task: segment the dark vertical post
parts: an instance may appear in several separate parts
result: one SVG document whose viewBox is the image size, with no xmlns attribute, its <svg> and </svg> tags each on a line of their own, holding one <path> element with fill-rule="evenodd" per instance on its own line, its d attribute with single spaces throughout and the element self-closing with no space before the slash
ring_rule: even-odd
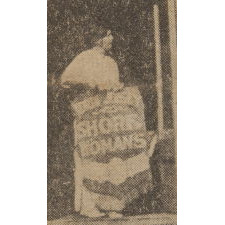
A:
<svg viewBox="0 0 225 225">
<path fill-rule="evenodd" d="M 163 137 L 162 136 L 164 132 L 164 127 L 163 108 L 163 98 L 162 81 L 162 77 L 161 58 L 161 46 L 160 37 L 159 18 L 159 8 L 157 4 L 155 4 L 153 9 L 154 15 L 154 30 L 155 48 L 156 68 L 156 78 L 157 76 L 156 82 L 157 96 L 157 100 L 158 104 L 157 105 L 158 125 L 158 131 L 159 137 Z"/>
</svg>

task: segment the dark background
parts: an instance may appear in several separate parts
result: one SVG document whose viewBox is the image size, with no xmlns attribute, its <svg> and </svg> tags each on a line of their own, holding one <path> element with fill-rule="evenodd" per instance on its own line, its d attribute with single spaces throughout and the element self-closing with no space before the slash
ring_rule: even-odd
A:
<svg viewBox="0 0 225 225">
<path fill-rule="evenodd" d="M 54 218 L 71 213 L 73 209 L 73 141 L 72 116 L 69 109 L 70 93 L 62 89 L 59 84 L 58 79 L 66 67 L 78 53 L 89 48 L 86 38 L 90 27 L 93 22 L 104 26 L 112 30 L 114 41 L 112 55 L 119 65 L 120 75 L 120 79 L 127 85 L 139 85 L 145 105 L 146 124 L 148 130 L 157 130 L 157 95 L 155 87 L 156 78 L 155 65 L 154 29 L 153 6 L 154 2 L 159 5 L 160 19 L 160 30 L 163 84 L 164 118 L 164 125 L 165 129 L 171 129 L 173 123 L 172 119 L 171 100 L 171 77 L 167 9 L 167 3 L 163 0 L 159 1 L 147 0 L 85 0 L 48 0 L 48 106 L 48 218 Z M 167 146 L 171 147 L 173 144 L 170 140 L 169 144 L 161 143 L 161 153 L 167 149 L 172 152 Z M 165 207 L 159 207 L 156 211 L 160 211 L 166 210 Z M 174 164 L 173 158 L 168 165 Z M 153 169 L 159 168 L 158 163 Z M 161 161 L 157 157 L 157 162 Z M 157 181 L 161 182 L 159 178 Z"/>
</svg>

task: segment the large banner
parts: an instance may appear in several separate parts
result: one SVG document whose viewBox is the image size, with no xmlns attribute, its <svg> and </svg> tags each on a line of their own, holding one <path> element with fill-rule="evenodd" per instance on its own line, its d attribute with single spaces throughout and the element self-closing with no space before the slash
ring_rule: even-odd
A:
<svg viewBox="0 0 225 225">
<path fill-rule="evenodd" d="M 117 92 L 108 92 L 104 94 L 100 94 L 87 98 L 82 101 L 72 103 L 75 116 L 74 128 L 75 132 L 75 165 L 76 169 L 75 178 L 75 185 L 80 184 L 82 190 L 79 189 L 75 194 L 80 196 L 82 191 L 85 191 L 92 195 L 95 201 L 96 205 L 102 209 L 107 210 L 121 210 L 134 199 L 138 197 L 140 194 L 145 193 L 151 188 L 151 176 L 149 168 L 149 159 L 147 153 L 148 146 L 146 136 L 146 131 L 144 113 L 144 107 L 142 98 L 137 87 L 129 87 Z M 82 177 L 76 182 L 76 176 Z M 79 158 L 79 163 L 76 157 Z"/>
</svg>

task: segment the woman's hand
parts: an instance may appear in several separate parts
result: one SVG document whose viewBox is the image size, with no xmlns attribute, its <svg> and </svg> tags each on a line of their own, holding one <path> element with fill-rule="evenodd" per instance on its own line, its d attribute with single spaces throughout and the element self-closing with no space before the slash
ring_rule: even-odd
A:
<svg viewBox="0 0 225 225">
<path fill-rule="evenodd" d="M 61 84 L 61 87 L 66 88 L 64 89 L 68 89 L 72 87 L 71 86 L 70 84 Z"/>
<path fill-rule="evenodd" d="M 77 83 L 67 82 L 62 84 L 61 83 L 61 87 L 63 87 L 65 89 L 71 89 L 84 90 L 88 90 L 94 88 L 85 83 Z"/>
</svg>

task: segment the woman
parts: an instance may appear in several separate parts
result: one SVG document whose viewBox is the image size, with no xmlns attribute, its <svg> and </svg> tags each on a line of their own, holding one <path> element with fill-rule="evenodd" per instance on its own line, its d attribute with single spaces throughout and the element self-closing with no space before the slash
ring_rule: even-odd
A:
<svg viewBox="0 0 225 225">
<path fill-rule="evenodd" d="M 99 26 L 94 33 L 93 31 L 93 37 L 91 41 L 94 47 L 91 49 L 84 51 L 76 57 L 66 69 L 64 73 L 62 74 L 61 81 L 63 85 L 77 84 L 82 83 L 80 84 L 85 84 L 92 88 L 96 88 L 96 87 L 100 90 L 118 90 L 122 88 L 123 84 L 119 80 L 119 74 L 118 67 L 116 63 L 110 56 L 105 56 L 112 47 L 113 37 L 110 30 L 107 30 Z"/>
<path fill-rule="evenodd" d="M 104 27 L 96 27 L 92 33 L 92 42 L 94 48 L 84 51 L 76 57 L 66 69 L 62 75 L 61 82 L 64 87 L 68 87 L 71 85 L 75 85 L 82 84 L 84 91 L 82 95 L 75 97 L 80 100 L 86 97 L 91 96 L 99 91 L 108 92 L 116 92 L 122 89 L 124 85 L 119 80 L 119 72 L 117 64 L 111 57 L 106 55 L 112 47 L 113 37 L 111 31 L 103 28 Z M 85 187 L 82 175 L 82 161 L 80 155 L 75 151 L 74 157 L 75 159 L 75 211 L 78 211 L 82 215 L 90 217 L 100 217 L 107 214 L 111 217 L 117 218 L 122 216 L 121 212 L 125 206 L 123 202 L 115 200 L 115 198 L 98 195 L 89 191 L 87 187 Z M 151 156 L 156 140 L 154 137 L 149 149 L 149 153 Z M 115 161 L 115 166 L 117 161 L 114 158 L 113 164 Z M 146 162 L 149 160 L 146 157 Z"/>
</svg>

